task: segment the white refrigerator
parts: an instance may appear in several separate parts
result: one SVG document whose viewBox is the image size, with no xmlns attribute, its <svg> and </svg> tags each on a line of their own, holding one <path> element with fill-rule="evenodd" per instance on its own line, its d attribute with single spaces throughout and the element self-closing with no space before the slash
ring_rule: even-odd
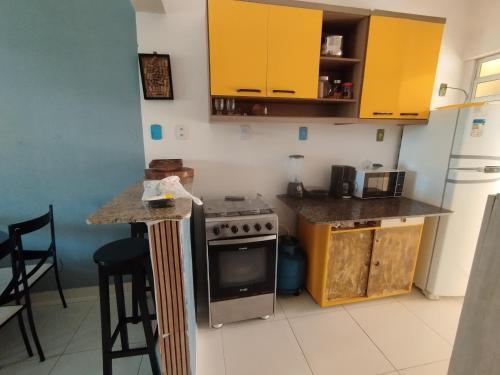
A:
<svg viewBox="0 0 500 375">
<path fill-rule="evenodd" d="M 403 132 L 398 169 L 409 170 L 405 184 L 404 196 L 452 210 L 453 214 L 439 218 L 426 219 L 415 276 L 415 284 L 430 298 L 437 298 L 441 296 L 464 296 L 468 281 L 488 195 L 500 193 L 500 103 L 493 102 L 469 107 L 443 109 L 432 111 L 427 126 L 406 126 Z"/>
</svg>

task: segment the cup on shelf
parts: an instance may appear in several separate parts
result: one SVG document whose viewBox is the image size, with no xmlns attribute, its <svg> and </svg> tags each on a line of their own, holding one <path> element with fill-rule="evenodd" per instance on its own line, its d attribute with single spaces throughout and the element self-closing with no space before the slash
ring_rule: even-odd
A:
<svg viewBox="0 0 500 375">
<path fill-rule="evenodd" d="M 235 99 L 233 98 L 227 98 L 226 101 L 226 110 L 228 115 L 230 115 L 234 114 L 235 110 Z"/>
<path fill-rule="evenodd" d="M 224 109 L 224 98 L 215 98 L 214 101 L 214 105 L 216 110 L 216 114 L 221 116 Z"/>
</svg>

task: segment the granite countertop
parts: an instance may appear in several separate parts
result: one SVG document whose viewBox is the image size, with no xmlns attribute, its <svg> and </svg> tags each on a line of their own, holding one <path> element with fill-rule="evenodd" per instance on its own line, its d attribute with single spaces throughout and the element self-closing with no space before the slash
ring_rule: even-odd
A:
<svg viewBox="0 0 500 375">
<path fill-rule="evenodd" d="M 311 223 L 320 224 L 331 224 L 336 222 L 349 221 L 379 220 L 386 219 L 406 217 L 431 216 L 438 216 L 451 214 L 451 211 L 408 198 L 395 198 L 373 199 L 364 200 L 356 198 L 346 199 L 337 199 L 329 197 L 313 198 L 301 198 L 303 199 L 292 198 L 286 195 L 278 195 L 277 198 L 290 208 L 302 216 Z"/>
<path fill-rule="evenodd" d="M 150 208 L 142 202 L 143 186 L 143 180 L 128 188 L 119 194 L 87 218 L 87 224 L 118 224 L 164 220 L 181 220 L 190 216 L 192 207 L 192 199 L 184 198 L 175 199 L 175 207 L 159 208 Z M 182 184 L 187 191 L 192 192 L 193 178 L 186 178 L 181 180 Z"/>
</svg>

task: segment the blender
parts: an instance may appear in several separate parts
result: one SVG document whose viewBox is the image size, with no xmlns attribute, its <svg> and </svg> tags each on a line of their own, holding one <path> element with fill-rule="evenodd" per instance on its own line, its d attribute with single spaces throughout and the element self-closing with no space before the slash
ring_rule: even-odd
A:
<svg viewBox="0 0 500 375">
<path fill-rule="evenodd" d="M 288 166 L 289 181 L 287 189 L 287 195 L 291 197 L 298 198 L 302 198 L 304 194 L 304 189 L 302 181 L 302 172 L 304 157 L 303 155 L 289 155 Z"/>
</svg>

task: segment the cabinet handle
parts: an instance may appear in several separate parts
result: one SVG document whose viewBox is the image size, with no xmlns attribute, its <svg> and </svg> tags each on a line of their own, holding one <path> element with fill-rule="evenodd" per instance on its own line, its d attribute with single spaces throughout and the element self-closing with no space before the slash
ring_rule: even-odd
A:
<svg viewBox="0 0 500 375">
<path fill-rule="evenodd" d="M 380 266 L 380 262 L 379 261 L 375 261 L 377 262 L 374 262 L 374 266 L 378 266 L 376 267 Z"/>
<path fill-rule="evenodd" d="M 373 115 L 393 115 L 393 112 L 373 112 Z"/>
<path fill-rule="evenodd" d="M 261 90 L 259 89 L 242 88 L 241 88 L 236 90 L 238 91 L 236 92 L 248 92 L 261 93 Z"/>
<path fill-rule="evenodd" d="M 279 90 L 272 90 L 273 93 L 285 93 L 293 94 L 297 93 L 293 90 L 281 90 L 277 89 Z"/>
<path fill-rule="evenodd" d="M 412 112 L 404 112 L 399 114 L 402 116 L 418 116 L 419 114 L 420 113 Z"/>
</svg>

